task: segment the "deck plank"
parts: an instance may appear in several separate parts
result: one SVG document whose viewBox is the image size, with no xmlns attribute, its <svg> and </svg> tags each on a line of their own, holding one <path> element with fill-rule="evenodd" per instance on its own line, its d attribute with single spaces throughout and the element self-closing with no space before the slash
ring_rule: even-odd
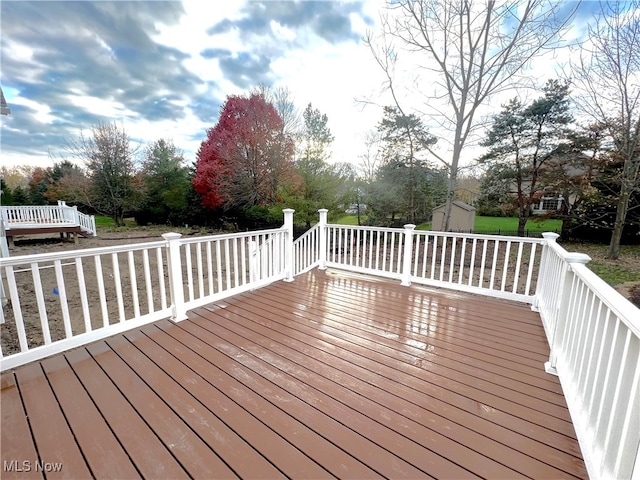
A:
<svg viewBox="0 0 640 480">
<path fill-rule="evenodd" d="M 2 374 L 1 380 L 0 399 L 0 413 L 1 417 L 0 432 L 0 439 L 1 451 L 0 460 L 2 464 L 2 478 L 9 479 L 36 479 L 43 478 L 43 472 L 34 468 L 28 468 L 25 472 L 25 467 L 35 464 L 38 457 L 16 382 L 13 373 Z"/>
<path fill-rule="evenodd" d="M 19 385 L 28 420 L 32 430 L 38 453 L 38 460 L 41 465 L 48 464 L 61 464 L 62 468 L 58 471 L 46 472 L 46 478 L 89 478 L 92 474 L 83 457 L 75 438 L 68 427 L 67 421 L 49 384 L 40 363 L 32 363 L 16 371 L 16 380 Z"/>
<path fill-rule="evenodd" d="M 123 360 L 128 363 L 129 367 L 139 373 L 141 377 L 175 412 L 186 424 L 196 432 L 237 475 L 243 478 L 283 478 L 282 474 L 239 436 L 210 411 L 186 389 L 172 379 L 169 374 L 147 356 L 147 352 L 153 348 L 160 349 L 145 335 L 140 331 L 126 332 L 125 337 L 116 337 L 109 340 L 109 344 L 116 349 Z M 176 369 L 172 367 L 175 359 L 165 364 L 166 368 L 173 373 Z M 190 385 L 196 382 L 193 380 Z"/>
<path fill-rule="evenodd" d="M 237 403 L 244 406 L 247 400 L 253 400 L 258 392 L 262 398 L 275 405 L 292 417 L 297 419 L 319 434 L 316 445 L 305 452 L 315 458 L 324 468 L 331 469 L 343 466 L 349 460 L 342 455 L 316 457 L 315 448 L 324 447 L 322 437 L 330 441 L 338 449 L 333 449 L 335 454 L 342 450 L 360 460 L 380 475 L 390 478 L 413 478 L 424 476 L 424 473 L 397 457 L 390 457 L 386 451 L 357 433 L 347 428 L 330 415 L 326 415 L 314 408 L 308 408 L 302 400 L 276 385 L 252 374 L 245 369 L 239 368 L 236 361 L 230 359 L 203 340 L 190 334 L 182 326 L 159 324 L 174 338 L 189 345 L 202 359 L 206 358 L 207 362 L 197 366 L 197 372 L 212 383 L 225 389 L 226 394 L 232 396 Z M 234 380 L 230 385 L 228 378 L 210 377 L 218 372 L 211 368 L 212 364 Z M 283 468 L 292 464 L 295 457 L 287 453 L 282 460 Z M 290 441 L 296 441 L 297 433 L 284 430 L 283 434 Z M 237 385 L 244 387 L 244 395 L 234 395 Z M 310 475 L 290 475 L 286 472 L 292 478 L 309 478 Z M 282 450 L 277 449 L 271 455 L 280 458 Z M 190 359 L 189 364 L 196 366 L 196 359 Z M 260 450 L 268 453 L 268 449 L 261 445 Z M 265 419 L 274 413 L 269 409 L 270 413 L 266 414 Z M 348 474 L 356 479 L 358 475 Z M 189 352 L 182 352 L 184 356 Z"/>
<path fill-rule="evenodd" d="M 539 316 L 521 304 L 422 286 L 402 287 L 397 282 L 334 271 L 313 270 L 290 283 L 280 282 L 190 311 L 187 320 L 177 323 L 164 320 L 1 374 L 2 385 L 2 460 L 20 457 L 65 462 L 63 474 L 85 478 L 236 478 L 587 478 L 586 472 L 558 380 L 542 370 L 549 353 Z M 3 472 L 2 478 L 28 478 L 24 472 Z M 65 449 L 63 461 L 55 449 Z"/>
<path fill-rule="evenodd" d="M 212 347 L 229 359 L 219 357 L 219 362 L 236 361 L 269 382 L 296 397 L 306 404 L 333 418 L 346 427 L 370 440 L 375 444 L 389 451 L 421 471 L 421 475 L 430 474 L 438 478 L 447 474 L 461 479 L 470 473 L 447 459 L 436 455 L 429 451 L 419 447 L 416 443 L 379 424 L 370 421 L 370 417 L 343 403 L 335 401 L 332 397 L 321 390 L 299 381 L 292 375 L 282 369 L 278 358 L 270 352 L 266 352 L 269 358 L 268 362 L 250 354 L 243 354 L 241 349 L 228 339 L 199 328 L 195 322 L 189 322 L 182 327 L 198 338 L 202 339 Z M 254 377 L 255 384 L 265 383 Z"/>
<path fill-rule="evenodd" d="M 414 398 L 405 391 L 400 391 L 396 380 L 383 377 L 363 368 L 358 368 L 340 352 L 329 354 L 318 349 L 308 337 L 300 340 L 291 328 L 279 327 L 273 321 L 268 329 L 254 318 L 249 322 L 227 308 L 214 311 L 220 315 L 206 315 L 202 320 L 194 319 L 195 323 L 211 331 L 220 332 L 224 329 L 231 331 L 250 339 L 264 349 L 257 352 L 273 352 L 301 366 L 305 365 L 310 370 L 301 380 L 314 384 L 323 391 L 338 391 L 335 385 L 319 383 L 315 374 L 320 375 L 361 395 L 362 399 L 375 399 L 376 404 L 374 417 L 382 416 L 380 422 L 386 422 L 397 413 L 405 417 L 397 419 L 398 423 L 406 423 L 410 425 L 415 422 L 434 431 L 406 432 L 410 438 L 428 438 L 435 443 L 430 448 L 442 449 L 448 444 L 440 435 L 467 446 L 471 451 L 457 453 L 454 458 L 463 458 L 470 470 L 479 470 L 484 462 L 476 457 L 474 449 L 495 462 L 507 464 L 513 471 L 506 476 L 515 477 L 517 469 L 531 470 L 536 468 L 541 478 L 558 476 L 558 469 L 571 472 L 582 461 L 573 455 L 561 453 L 555 448 L 536 442 L 517 432 L 497 427 L 472 415 L 449 408 L 446 404 L 441 410 L 442 416 L 431 411 L 439 411 L 429 403 L 429 409 L 423 408 L 424 398 L 415 397 L 414 404 L 408 400 Z M 478 471 L 478 475 L 493 478 L 499 477 L 499 470 L 493 471 Z M 521 453 L 536 449 L 536 459 Z M 358 402 L 344 398 L 342 402 L 352 405 Z M 550 432 L 544 431 L 540 436 L 547 437 Z M 544 462 L 556 467 L 548 469 Z M 394 408 L 392 412 L 386 412 L 389 406 Z M 442 455 L 450 455 L 445 450 Z M 299 373 L 301 367 L 294 369 Z M 470 424 L 476 431 L 469 429 Z M 403 425 L 407 430 L 411 428 Z"/>
<path fill-rule="evenodd" d="M 328 392 L 325 402 L 339 401 L 338 407 L 347 406 L 356 412 L 368 417 L 398 434 L 414 441 L 426 449 L 443 458 L 460 458 L 460 466 L 480 477 L 495 478 L 518 478 L 516 471 L 503 467 L 499 462 L 495 462 L 453 441 L 434 430 L 428 430 L 424 426 L 398 414 L 402 409 L 398 405 L 394 396 L 379 388 L 372 388 L 360 393 L 350 388 L 340 388 L 353 385 L 354 381 L 342 372 L 336 371 L 320 362 L 313 362 L 303 355 L 297 356 L 295 351 L 287 350 L 279 351 L 276 343 L 268 340 L 262 341 L 260 333 L 251 332 L 241 325 L 242 320 L 237 321 L 220 319 L 208 315 L 201 320 L 194 319 L 194 323 L 211 332 L 215 331 L 222 340 L 274 365 L 297 380 L 300 385 L 307 385 L 321 392 Z M 468 472 L 457 471 L 446 462 L 438 469 L 438 458 L 434 457 L 434 463 L 426 469 L 437 477 L 446 472 L 462 476 Z M 386 446 L 389 439 L 388 434 L 381 446 Z M 368 395 L 377 400 L 372 401 Z"/>
<path fill-rule="evenodd" d="M 60 405 L 65 414 L 71 429 L 94 476 L 102 478 L 140 478 L 139 474 L 129 460 L 127 454 L 106 424 L 100 413 L 69 366 L 64 357 L 60 356 L 55 356 L 42 361 L 42 366 Z"/>
<path fill-rule="evenodd" d="M 181 465 L 197 478 L 237 478 L 234 472 L 186 425 L 182 419 L 173 412 L 155 392 L 148 387 L 136 372 L 131 369 L 118 355 L 118 347 L 123 343 L 116 340 L 92 344 L 86 348 L 92 356 L 96 358 L 101 367 L 145 422 L 154 432 Z"/>
<path fill-rule="evenodd" d="M 313 460 L 315 452 L 298 448 L 292 440 L 305 436 L 305 425 L 296 425 L 292 422 L 272 423 L 277 414 L 252 391 L 236 381 L 209 358 L 205 358 L 192 348 L 180 342 L 182 329 L 168 322 L 160 322 L 155 326 L 161 329 L 161 334 L 156 334 L 151 327 L 144 328 L 145 332 L 154 334 L 153 340 L 161 347 L 182 359 L 185 363 L 184 373 L 176 372 L 171 375 L 182 375 L 184 379 L 176 378 L 180 383 L 189 382 L 190 391 L 197 392 L 198 396 L 209 409 L 221 417 L 235 431 L 282 472 L 290 478 L 326 477 L 331 475 L 319 463 Z M 321 455 L 325 449 L 319 439 L 314 439 L 316 443 L 308 442 L 307 447 L 316 445 Z M 158 352 L 145 351 L 160 364 Z M 338 454 L 335 459 L 344 462 Z M 339 453 L 332 450 L 333 455 Z M 306 452 L 310 452 L 311 460 Z M 176 367 L 172 362 L 171 367 Z"/>
<path fill-rule="evenodd" d="M 313 336 L 318 336 L 341 351 L 346 351 L 355 354 L 350 360 L 356 362 L 363 358 L 368 362 L 373 362 L 388 367 L 391 376 L 397 376 L 398 372 L 406 374 L 405 378 L 412 384 L 416 378 L 463 396 L 474 399 L 491 408 L 509 413 L 526 420 L 565 435 L 573 435 L 573 429 L 566 410 L 559 406 L 550 405 L 534 396 L 525 395 L 495 384 L 478 380 L 472 375 L 462 375 L 455 369 L 447 369 L 422 356 L 411 355 L 398 351 L 381 350 L 378 344 L 369 339 L 344 332 L 340 329 L 327 325 L 326 319 L 339 316 L 331 312 L 319 311 L 324 320 L 321 325 L 314 321 L 315 314 L 313 310 L 305 311 L 297 313 L 286 320 L 298 323 L 297 328 Z M 477 410 L 477 402 L 473 409 Z M 267 298 L 269 294 L 260 297 Z M 258 310 L 264 310 L 264 305 Z M 247 305 L 240 308 L 249 308 Z"/>
<path fill-rule="evenodd" d="M 100 367 L 94 358 L 84 348 L 67 352 L 65 356 L 75 373 L 83 384 L 86 390 L 125 450 L 138 471 L 144 478 L 188 478 L 188 474 L 135 410 Z"/>
<path fill-rule="evenodd" d="M 501 384 L 524 393 L 531 392 L 530 386 L 544 389 L 536 391 L 536 397 L 552 403 L 563 405 L 564 401 L 558 382 L 550 379 L 543 369 L 529 366 L 527 370 L 514 368 L 512 363 L 495 359 L 490 353 L 486 352 L 476 355 L 470 352 L 467 345 L 463 344 L 456 347 L 443 348 L 443 341 L 435 336 L 429 335 L 428 340 L 429 349 L 424 352 L 426 345 L 424 335 L 400 332 L 398 319 L 394 324 L 390 324 L 389 319 L 392 313 L 369 315 L 371 325 L 364 325 L 359 322 L 361 313 L 348 311 L 348 306 L 337 302 L 329 312 L 313 304 L 306 306 L 314 311 L 327 312 L 323 324 L 334 326 L 353 335 L 373 338 L 378 344 L 413 355 L 418 350 L 424 350 L 420 354 L 427 360 L 431 360 L 439 365 L 465 373 L 470 373 L 476 378 L 493 381 L 497 375 L 510 380 Z M 385 315 L 387 320 L 386 328 L 381 328 L 376 320 Z M 396 338 L 389 338 L 389 332 L 395 332 L 390 335 Z M 284 300 L 280 298 L 272 302 Z M 267 303 L 271 299 L 265 299 Z"/>
</svg>

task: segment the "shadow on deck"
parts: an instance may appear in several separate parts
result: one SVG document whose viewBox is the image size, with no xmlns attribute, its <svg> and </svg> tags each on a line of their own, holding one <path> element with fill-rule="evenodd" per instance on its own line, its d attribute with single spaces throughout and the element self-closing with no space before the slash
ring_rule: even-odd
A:
<svg viewBox="0 0 640 480">
<path fill-rule="evenodd" d="M 36 477 L 62 463 L 62 473 L 72 477 L 255 478 L 385 477 L 400 478 L 586 478 L 586 472 L 559 381 L 543 371 L 549 351 L 539 316 L 524 305 L 424 287 L 403 287 L 391 282 L 337 272 L 313 270 L 290 283 L 279 283 L 189 312 L 189 319 L 180 323 L 162 321 L 4 373 L 1 393 L 3 478 L 28 478 L 24 466 Z"/>
</svg>

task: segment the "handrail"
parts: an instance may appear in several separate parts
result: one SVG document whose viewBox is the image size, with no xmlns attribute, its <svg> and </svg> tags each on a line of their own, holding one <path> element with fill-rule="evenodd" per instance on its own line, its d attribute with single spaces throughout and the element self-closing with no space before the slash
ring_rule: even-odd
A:
<svg viewBox="0 0 640 480">
<path fill-rule="evenodd" d="M 587 267 L 589 256 L 568 252 L 554 242 L 557 236 L 547 236 L 544 255 L 546 282 L 539 284 L 539 306 L 551 348 L 550 358 L 545 367 L 548 372 L 557 374 L 562 385 L 588 472 L 592 478 L 640 478 L 640 311 Z"/>
<path fill-rule="evenodd" d="M 425 231 L 416 231 L 413 225 L 406 225 L 404 229 L 328 224 L 326 230 L 326 258 L 328 266 L 401 280 L 404 286 L 413 282 L 477 293 L 520 301 L 533 303 L 537 277 L 536 265 L 540 260 L 542 239 Z"/>
<path fill-rule="evenodd" d="M 182 239 L 179 234 L 165 234 L 162 241 L 0 259 L 0 269 L 11 303 L 11 310 L 3 306 L 1 319 L 21 353 L 4 352 L 1 364 L 3 370 L 161 318 L 185 319 L 189 309 L 278 280 L 287 280 L 314 267 L 331 267 L 398 279 L 404 285 L 420 283 L 531 303 L 540 315 L 550 347 L 550 356 L 545 368 L 560 379 L 589 474 L 593 478 L 640 478 L 640 311 L 587 268 L 588 256 L 569 252 L 556 243 L 557 234 L 545 233 L 543 239 L 414 231 L 414 224 L 397 229 L 326 224 L 326 211 L 321 211 L 319 224 L 293 242 L 293 210 L 286 210 L 284 227 L 277 229 Z M 38 319 L 27 337 L 23 307 L 25 295 L 36 298 L 28 314 Z M 73 312 L 68 302 L 70 287 L 81 300 Z M 89 305 L 89 290 L 98 303 Z M 20 290 L 26 285 L 35 293 Z"/>
<path fill-rule="evenodd" d="M 4 327 L 0 370 L 4 370 L 160 319 L 170 317 L 177 321 L 185 319 L 188 310 L 286 277 L 291 270 L 289 259 L 283 252 L 293 233 L 287 228 L 189 238 L 183 238 L 178 234 L 165 234 L 162 241 L 41 254 L 16 256 L 0 259 L 0 270 L 10 305 L 3 300 L 0 312 L 0 323 L 7 323 Z M 255 244 L 263 247 L 258 254 Z"/>
<path fill-rule="evenodd" d="M 97 233 L 94 216 L 84 214 L 78 211 L 77 206 L 70 207 L 63 201 L 59 201 L 57 205 L 25 206 L 0 206 L 0 216 L 7 231 L 17 228 L 23 228 L 33 226 L 37 227 L 42 226 L 50 227 L 71 225 L 80 227 L 83 232 L 96 236 Z"/>
</svg>

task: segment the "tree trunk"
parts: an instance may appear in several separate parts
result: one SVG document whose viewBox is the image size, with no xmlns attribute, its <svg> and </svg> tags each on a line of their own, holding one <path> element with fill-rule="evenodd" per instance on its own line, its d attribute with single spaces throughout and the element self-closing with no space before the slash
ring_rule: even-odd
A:
<svg viewBox="0 0 640 480">
<path fill-rule="evenodd" d="M 628 210 L 630 196 L 630 192 L 626 182 L 623 179 L 620 192 L 618 199 L 616 211 L 616 217 L 607 255 L 608 258 L 614 260 L 619 258 L 620 243 Z"/>
<path fill-rule="evenodd" d="M 450 217 L 451 217 L 452 207 L 455 196 L 455 191 L 457 180 L 458 167 L 461 149 L 459 145 L 461 136 L 462 125 L 459 121 L 457 126 L 456 126 L 454 150 L 453 152 L 451 166 L 450 164 L 449 179 L 447 193 L 443 226 L 443 231 L 449 231 Z"/>
<path fill-rule="evenodd" d="M 523 237 L 525 236 L 525 229 L 528 218 L 528 215 L 524 214 L 519 215 L 518 226 L 518 233 L 517 231 L 518 236 Z"/>
<path fill-rule="evenodd" d="M 563 240 L 568 240 L 570 236 L 570 232 L 572 223 L 572 219 L 567 215 L 562 218 L 562 223 L 560 235 Z"/>
</svg>

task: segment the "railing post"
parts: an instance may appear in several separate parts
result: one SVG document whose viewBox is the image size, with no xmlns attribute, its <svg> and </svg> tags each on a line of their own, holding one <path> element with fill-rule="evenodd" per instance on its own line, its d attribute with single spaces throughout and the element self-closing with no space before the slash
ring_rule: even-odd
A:
<svg viewBox="0 0 640 480">
<path fill-rule="evenodd" d="M 250 274 L 251 282 L 256 282 L 260 280 L 260 265 L 259 246 L 258 242 L 254 241 L 249 241 L 249 245 L 250 263 L 249 261 L 250 269 Z"/>
<path fill-rule="evenodd" d="M 182 271 L 179 240 L 182 235 L 178 233 L 166 233 L 161 236 L 167 241 L 167 258 L 170 293 L 173 311 L 172 320 L 178 322 L 187 319 L 182 277 Z"/>
<path fill-rule="evenodd" d="M 555 243 L 559 235 L 551 232 L 545 232 L 541 234 L 545 240 L 541 256 L 540 266 L 536 280 L 536 290 L 532 304 L 531 310 L 535 311 L 539 311 L 539 298 L 542 293 L 543 286 L 545 279 L 546 270 L 549 257 L 550 243 Z"/>
<path fill-rule="evenodd" d="M 90 219 L 93 235 L 94 237 L 97 236 L 97 230 L 95 220 L 95 216 L 91 214 Z"/>
<path fill-rule="evenodd" d="M 318 209 L 319 215 L 319 267 L 317 267 L 321 270 L 326 270 L 327 266 L 327 219 L 328 209 Z"/>
<path fill-rule="evenodd" d="M 566 328 L 569 312 L 569 306 L 571 302 L 573 275 L 572 264 L 587 264 L 591 259 L 588 255 L 580 253 L 567 253 L 563 259 L 567 264 L 563 271 L 561 280 L 559 285 L 558 300 L 557 304 L 554 309 L 554 318 L 552 322 L 554 326 L 552 340 L 550 347 L 550 354 L 549 361 L 545 362 L 545 372 L 557 375 L 557 369 L 556 371 L 558 353 Z"/>
<path fill-rule="evenodd" d="M 291 282 L 293 281 L 294 261 L 293 232 L 293 215 L 295 211 L 294 209 L 283 209 L 284 217 L 284 223 L 283 227 L 286 231 L 285 244 L 285 277 L 284 281 Z"/>
<path fill-rule="evenodd" d="M 401 285 L 406 286 L 411 286 L 411 276 L 412 260 L 413 258 L 412 253 L 413 247 L 412 249 L 413 232 L 416 226 L 415 224 L 405 224 L 404 227 L 404 234 L 405 238 L 403 252 L 403 256 L 402 279 Z"/>
</svg>

